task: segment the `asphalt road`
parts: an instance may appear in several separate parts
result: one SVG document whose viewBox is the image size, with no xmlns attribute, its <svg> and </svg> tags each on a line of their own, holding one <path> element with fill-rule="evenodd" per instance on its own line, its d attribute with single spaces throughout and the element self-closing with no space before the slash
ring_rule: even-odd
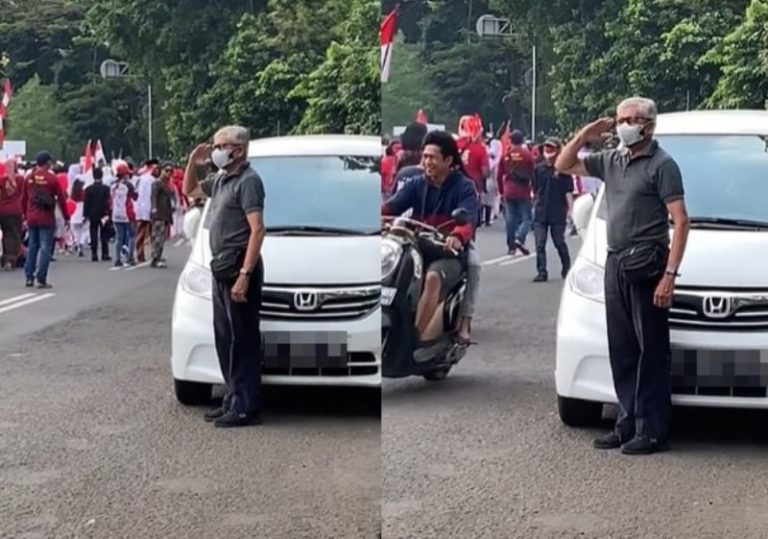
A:
<svg viewBox="0 0 768 539">
<path fill-rule="evenodd" d="M 481 300 L 474 326 L 474 338 L 479 342 L 443 383 L 432 383 L 416 378 L 385 382 L 382 395 L 383 533 L 386 538 L 643 538 L 765 538 L 768 534 L 768 435 L 768 413 L 683 409 L 676 414 L 671 452 L 644 457 L 634 457 L 592 449 L 591 440 L 603 430 L 565 428 L 557 417 L 554 384 L 555 321 L 562 282 L 557 256 L 551 251 L 549 271 L 556 278 L 545 284 L 533 284 L 535 259 L 498 259 L 506 252 L 499 222 L 491 229 L 480 232 L 479 249 L 487 264 L 483 271 Z M 569 241 L 575 252 L 579 242 Z"/>
<path fill-rule="evenodd" d="M 173 397 L 169 361 L 171 304 L 178 274 L 188 251 L 184 246 L 169 248 L 169 269 L 110 270 L 109 265 L 63 256 L 52 265 L 50 280 L 54 286 L 49 296 L 25 289 L 21 273 L 0 273 L 0 538 L 191 538 L 221 536 L 237 538 L 297 538 L 376 537 L 380 529 L 380 409 L 378 392 L 269 390 L 263 426 L 227 430 L 217 429 L 202 421 L 203 408 L 186 408 Z"/>
</svg>

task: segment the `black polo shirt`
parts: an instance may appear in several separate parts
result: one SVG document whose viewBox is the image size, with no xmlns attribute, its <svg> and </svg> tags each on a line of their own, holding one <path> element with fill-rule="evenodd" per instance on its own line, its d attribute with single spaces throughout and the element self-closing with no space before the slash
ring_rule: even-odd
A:
<svg viewBox="0 0 768 539">
<path fill-rule="evenodd" d="M 265 197 L 263 182 L 247 161 L 232 171 L 213 173 L 199 184 L 203 192 L 211 199 L 208 219 L 210 223 L 210 246 L 212 254 L 215 257 L 225 251 L 246 249 L 251 231 L 246 215 L 255 212 L 263 212 Z"/>
<path fill-rule="evenodd" d="M 557 173 L 553 167 L 545 163 L 538 166 L 535 171 L 534 180 L 535 205 L 534 210 L 534 218 L 536 222 L 554 225 L 565 225 L 568 211 L 567 193 L 574 193 L 574 184 L 572 176 L 567 174 Z"/>
</svg>

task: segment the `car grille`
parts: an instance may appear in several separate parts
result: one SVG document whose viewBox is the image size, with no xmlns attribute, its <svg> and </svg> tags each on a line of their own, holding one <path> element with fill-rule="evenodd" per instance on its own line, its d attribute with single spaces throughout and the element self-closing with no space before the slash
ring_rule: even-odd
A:
<svg viewBox="0 0 768 539">
<path fill-rule="evenodd" d="M 323 287 L 275 286 L 271 285 L 263 287 L 261 314 L 262 318 L 270 320 L 312 321 L 346 321 L 360 319 L 367 315 L 379 305 L 381 296 L 381 283 L 363 285 Z"/>
<path fill-rule="evenodd" d="M 763 331 L 768 329 L 768 289 L 717 289 L 695 288 L 680 288 L 675 291 L 673 304 L 670 310 L 670 327 L 675 329 L 702 330 L 719 329 L 729 331 Z"/>
<path fill-rule="evenodd" d="M 347 367 L 325 368 L 263 368 L 263 375 L 305 376 L 316 376 L 339 377 L 374 375 L 379 372 L 379 367 L 376 363 L 376 358 L 372 353 L 353 352 L 348 355 Z"/>
</svg>

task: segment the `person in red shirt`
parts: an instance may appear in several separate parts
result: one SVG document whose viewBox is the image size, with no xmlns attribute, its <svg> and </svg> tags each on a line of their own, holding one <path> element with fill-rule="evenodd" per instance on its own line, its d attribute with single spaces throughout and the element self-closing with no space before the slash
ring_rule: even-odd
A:
<svg viewBox="0 0 768 539">
<path fill-rule="evenodd" d="M 503 159 L 500 190 L 503 194 L 506 225 L 508 255 L 515 255 L 518 249 L 526 256 L 531 253 L 525 246 L 526 238 L 530 230 L 532 222 L 532 183 L 535 167 L 535 159 L 531 152 L 524 146 L 525 140 L 522 131 L 515 130 L 511 135 L 511 145 Z"/>
<path fill-rule="evenodd" d="M 486 181 L 490 168 L 490 158 L 483 137 L 483 129 L 481 120 L 477 117 L 471 116 L 465 116 L 460 119 L 459 130 L 459 138 L 457 142 L 462 159 L 463 165 L 468 177 L 474 182 L 479 199 L 486 192 Z M 478 203 L 477 227 L 482 224 L 483 207 Z"/>
<path fill-rule="evenodd" d="M 384 155 L 381 160 L 380 165 L 382 198 L 385 199 L 392 195 L 395 175 L 395 169 L 397 162 L 397 158 L 390 144 L 387 144 L 384 150 Z"/>
<path fill-rule="evenodd" d="M 11 271 L 16 267 L 22 246 L 23 216 L 21 198 L 23 182 L 23 177 L 17 174 L 15 161 L 11 159 L 4 164 L 0 164 L 0 231 L 2 235 L 2 256 L 0 256 L 0 270 Z"/>
<path fill-rule="evenodd" d="M 53 241 L 56 225 L 56 216 L 55 212 L 58 205 L 65 223 L 69 225 L 69 216 L 66 204 L 67 197 L 55 175 L 51 172 L 52 156 L 46 150 L 37 154 L 35 167 L 27 177 L 23 185 L 22 196 L 22 207 L 27 225 L 29 237 L 29 243 L 25 266 L 26 282 L 26 287 L 32 287 L 36 277 L 39 288 L 51 288 L 48 278 L 48 268 L 51 257 Z"/>
</svg>

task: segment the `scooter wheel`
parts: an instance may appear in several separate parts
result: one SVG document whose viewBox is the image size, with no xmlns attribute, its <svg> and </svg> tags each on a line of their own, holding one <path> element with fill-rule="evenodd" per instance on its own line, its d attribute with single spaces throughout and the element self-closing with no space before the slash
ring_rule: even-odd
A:
<svg viewBox="0 0 768 539">
<path fill-rule="evenodd" d="M 446 380 L 447 376 L 450 371 L 450 367 L 443 367 L 428 372 L 423 375 L 425 380 L 434 382 Z"/>
</svg>

